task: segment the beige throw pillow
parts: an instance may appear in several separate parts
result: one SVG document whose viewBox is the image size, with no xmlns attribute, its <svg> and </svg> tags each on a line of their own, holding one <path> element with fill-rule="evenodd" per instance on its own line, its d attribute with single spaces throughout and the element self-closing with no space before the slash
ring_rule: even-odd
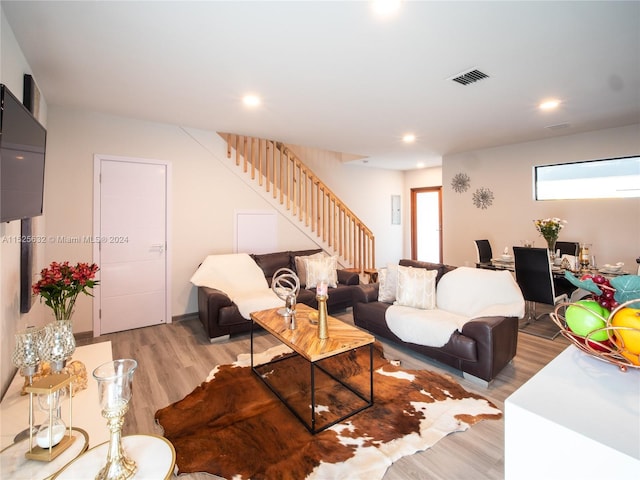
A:
<svg viewBox="0 0 640 480">
<path fill-rule="evenodd" d="M 322 281 L 327 282 L 328 286 L 333 288 L 337 287 L 337 256 L 325 256 L 327 257 L 313 259 L 307 258 L 304 259 L 306 270 L 306 288 L 314 288 Z"/>
<path fill-rule="evenodd" d="M 435 285 L 436 285 L 437 270 L 428 270 L 421 268 L 398 266 L 398 274 L 396 298 L 395 304 L 422 309 L 434 309 L 436 305 Z"/>
<path fill-rule="evenodd" d="M 389 303 L 393 303 L 396 299 L 397 284 L 398 264 L 390 264 L 379 270 L 378 275 L 379 288 L 378 301 Z"/>
<path fill-rule="evenodd" d="M 307 256 L 298 256 L 294 257 L 295 266 L 297 275 L 299 279 L 300 285 L 301 288 L 305 288 L 306 283 L 307 273 L 305 262 L 305 259 L 312 259 L 323 258 L 328 255 L 322 252 L 320 252 Z"/>
</svg>

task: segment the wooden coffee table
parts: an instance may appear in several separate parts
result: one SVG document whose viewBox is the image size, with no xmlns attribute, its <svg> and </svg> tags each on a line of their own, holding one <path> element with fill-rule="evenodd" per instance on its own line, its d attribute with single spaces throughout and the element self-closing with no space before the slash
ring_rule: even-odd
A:
<svg viewBox="0 0 640 480">
<path fill-rule="evenodd" d="M 296 307 L 296 328 L 291 330 L 289 321 L 278 313 L 278 308 L 251 313 L 252 322 L 251 337 L 251 367 L 254 372 L 313 435 L 373 405 L 373 354 L 374 336 L 356 327 L 329 316 L 328 321 L 329 338 L 319 339 L 317 333 L 318 327 L 309 321 L 308 315 L 316 310 L 299 303 Z M 254 324 L 260 326 L 294 351 L 257 366 L 254 362 Z M 337 356 L 348 355 L 362 347 L 369 347 L 369 363 L 362 366 L 362 371 L 345 373 L 340 370 L 340 360 Z M 305 380 L 301 383 L 298 377 L 301 370 L 308 370 L 308 376 L 304 375 Z M 296 373 L 296 382 L 291 382 L 292 372 Z"/>
</svg>

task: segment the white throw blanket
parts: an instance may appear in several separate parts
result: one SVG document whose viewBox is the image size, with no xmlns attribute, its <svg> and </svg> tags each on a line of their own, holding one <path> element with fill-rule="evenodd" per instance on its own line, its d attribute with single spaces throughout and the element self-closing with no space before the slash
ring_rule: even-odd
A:
<svg viewBox="0 0 640 480">
<path fill-rule="evenodd" d="M 456 330 L 461 330 L 465 323 L 473 319 L 485 316 L 511 316 L 523 318 L 525 310 L 525 303 L 520 289 L 510 272 L 460 267 L 444 275 L 436 287 L 436 310 L 423 310 L 415 308 L 395 305 L 390 306 L 384 315 L 389 329 L 403 341 L 433 347 L 443 347 Z"/>
<path fill-rule="evenodd" d="M 239 311 L 244 318 L 250 319 L 250 313 L 257 311 L 283 306 L 284 302 L 269 288 L 267 281 L 262 270 L 248 254 L 224 254 L 222 255 L 211 255 L 206 258 L 191 278 L 191 283 L 196 286 L 203 286 L 220 290 L 227 294 L 238 307 Z"/>
</svg>

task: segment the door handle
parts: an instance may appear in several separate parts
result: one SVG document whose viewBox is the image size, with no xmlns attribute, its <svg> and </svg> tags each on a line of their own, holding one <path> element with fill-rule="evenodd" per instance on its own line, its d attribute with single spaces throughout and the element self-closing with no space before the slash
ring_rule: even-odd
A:
<svg viewBox="0 0 640 480">
<path fill-rule="evenodd" d="M 156 249 L 158 249 L 161 254 L 164 250 L 164 244 L 158 243 L 160 244 L 152 244 L 150 247 L 151 250 Z"/>
</svg>

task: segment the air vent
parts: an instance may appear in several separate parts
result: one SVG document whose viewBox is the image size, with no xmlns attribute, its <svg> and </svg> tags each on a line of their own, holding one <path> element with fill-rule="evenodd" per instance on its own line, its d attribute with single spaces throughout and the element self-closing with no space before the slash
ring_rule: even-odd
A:
<svg viewBox="0 0 640 480">
<path fill-rule="evenodd" d="M 567 128 L 570 126 L 569 123 L 558 123 L 560 124 L 556 124 L 543 127 L 550 130 L 557 130 Z"/>
<path fill-rule="evenodd" d="M 462 85 L 467 85 L 489 77 L 488 75 L 476 69 L 473 69 L 468 71 L 460 73 L 450 79 Z"/>
</svg>

